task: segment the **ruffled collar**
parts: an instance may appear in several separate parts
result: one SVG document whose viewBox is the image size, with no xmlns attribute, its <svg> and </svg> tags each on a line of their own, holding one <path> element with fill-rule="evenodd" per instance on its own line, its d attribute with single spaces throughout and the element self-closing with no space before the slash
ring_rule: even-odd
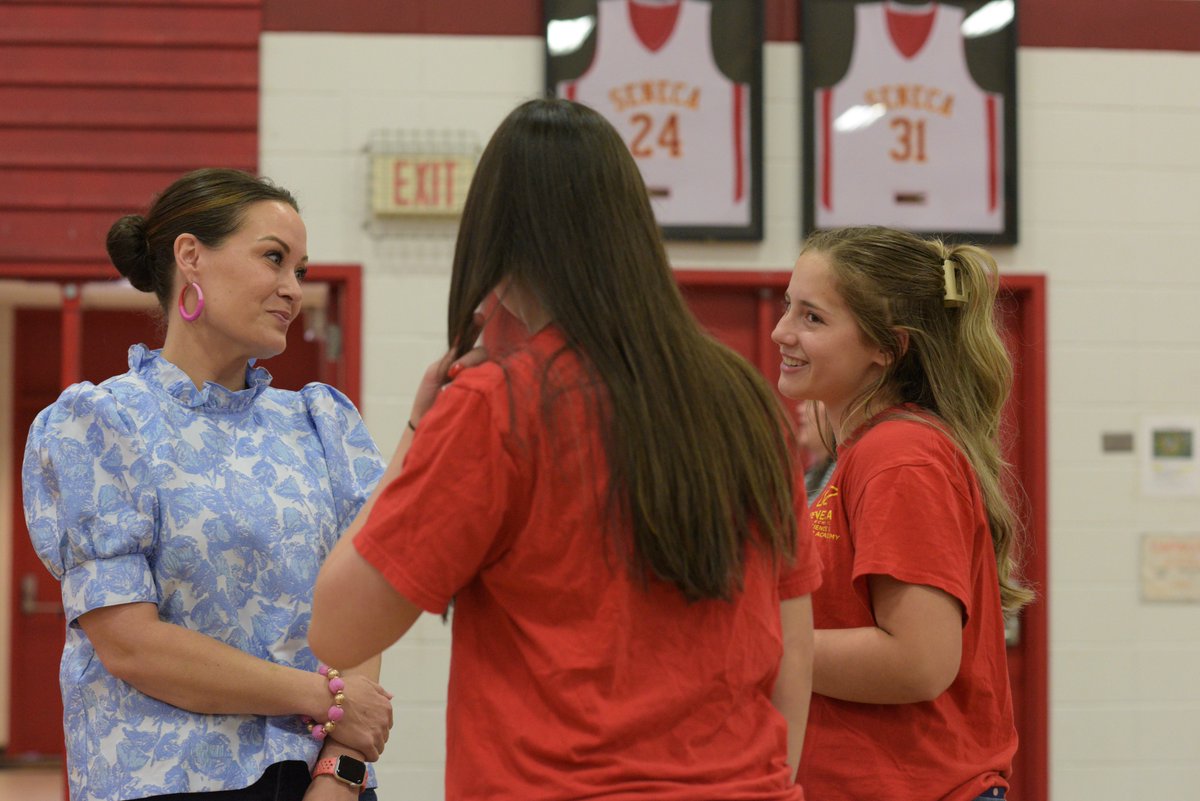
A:
<svg viewBox="0 0 1200 801">
<path fill-rule="evenodd" d="M 161 350 L 150 350 L 140 343 L 130 348 L 128 356 L 129 367 L 150 385 L 159 388 L 186 408 L 212 410 L 226 412 L 237 412 L 248 408 L 271 383 L 272 377 L 265 368 L 246 364 L 246 389 L 234 391 L 214 382 L 206 381 L 202 389 L 198 389 L 184 371 L 161 356 Z"/>
</svg>

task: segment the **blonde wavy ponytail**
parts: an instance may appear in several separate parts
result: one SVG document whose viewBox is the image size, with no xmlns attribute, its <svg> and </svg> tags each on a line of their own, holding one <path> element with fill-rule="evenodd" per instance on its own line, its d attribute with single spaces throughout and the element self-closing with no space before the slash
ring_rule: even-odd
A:
<svg viewBox="0 0 1200 801">
<path fill-rule="evenodd" d="M 970 245 L 953 245 L 888 228 L 862 227 L 817 232 L 809 237 L 803 250 L 820 252 L 829 258 L 841 294 L 867 337 L 892 357 L 880 380 L 851 406 L 860 412 L 875 407 L 881 399 L 917 404 L 939 417 L 976 472 L 988 515 L 999 578 L 1001 602 L 1006 613 L 1016 613 L 1034 594 L 1019 583 L 1015 553 L 1021 530 L 1005 489 L 1009 468 L 1002 456 L 1001 425 L 1003 408 L 1012 388 L 1012 365 L 995 321 L 999 274 L 996 262 L 986 250 Z"/>
</svg>

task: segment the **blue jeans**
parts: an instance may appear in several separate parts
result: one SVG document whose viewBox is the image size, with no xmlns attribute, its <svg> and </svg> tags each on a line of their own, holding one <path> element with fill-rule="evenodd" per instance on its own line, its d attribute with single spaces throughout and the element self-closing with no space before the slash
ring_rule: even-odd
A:
<svg viewBox="0 0 1200 801">
<path fill-rule="evenodd" d="M 299 761 L 288 761 L 272 764 L 253 785 L 242 789 L 217 791 L 160 795 L 147 798 L 143 801 L 301 801 L 311 781 L 307 765 Z M 376 789 L 368 789 L 360 794 L 359 801 L 377 801 Z"/>
</svg>

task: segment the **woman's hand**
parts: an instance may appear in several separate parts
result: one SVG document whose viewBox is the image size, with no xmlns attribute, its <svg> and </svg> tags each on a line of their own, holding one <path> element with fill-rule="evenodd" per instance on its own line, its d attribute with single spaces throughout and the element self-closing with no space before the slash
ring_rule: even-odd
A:
<svg viewBox="0 0 1200 801">
<path fill-rule="evenodd" d="M 372 762 L 378 760 L 388 739 L 390 730 L 393 724 L 392 695 L 374 680 L 364 676 L 343 674 L 345 699 L 343 703 L 344 714 L 329 733 L 329 737 L 346 746 L 362 753 L 365 761 Z"/>
</svg>

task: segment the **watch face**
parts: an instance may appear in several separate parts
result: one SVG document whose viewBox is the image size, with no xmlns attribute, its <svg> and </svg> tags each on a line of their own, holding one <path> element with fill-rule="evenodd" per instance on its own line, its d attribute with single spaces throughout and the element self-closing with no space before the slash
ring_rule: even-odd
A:
<svg viewBox="0 0 1200 801">
<path fill-rule="evenodd" d="M 335 776 L 345 782 L 356 785 L 361 785 L 365 781 L 366 775 L 366 765 L 361 761 L 345 756 L 340 756 L 337 762 Z"/>
</svg>

